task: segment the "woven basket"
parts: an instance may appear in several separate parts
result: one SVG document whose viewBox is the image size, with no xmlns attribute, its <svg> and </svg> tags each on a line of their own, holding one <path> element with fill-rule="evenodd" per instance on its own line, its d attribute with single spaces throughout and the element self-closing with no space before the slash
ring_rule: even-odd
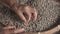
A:
<svg viewBox="0 0 60 34">
<path fill-rule="evenodd" d="M 38 10 L 38 19 L 36 20 L 36 22 L 31 21 L 29 24 L 26 24 L 22 22 L 21 19 L 8 7 L 0 2 L 0 25 L 2 26 L 2 25 L 5 26 L 6 25 L 16 26 L 16 28 L 25 28 L 26 29 L 26 32 L 38 32 L 39 31 L 40 32 L 40 31 L 43 31 L 52 28 L 54 24 L 56 24 L 56 21 L 57 21 L 59 15 L 59 9 L 60 7 L 59 7 L 59 4 L 56 2 L 52 0 L 31 0 L 31 1 L 28 1 L 26 0 L 26 2 L 24 2 L 24 0 L 23 1 L 20 0 L 20 4 L 22 2 L 22 4 L 26 4 L 33 7 L 35 7 Z M 24 3 L 23 2 L 24 2 Z"/>
</svg>

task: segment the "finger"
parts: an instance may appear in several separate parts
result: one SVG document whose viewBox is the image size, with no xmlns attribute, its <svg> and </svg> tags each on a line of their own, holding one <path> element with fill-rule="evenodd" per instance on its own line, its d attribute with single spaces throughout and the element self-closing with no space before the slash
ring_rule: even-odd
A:
<svg viewBox="0 0 60 34">
<path fill-rule="evenodd" d="M 12 29 L 16 27 L 14 26 L 7 26 L 2 29 Z"/>
<path fill-rule="evenodd" d="M 28 23 L 31 19 L 31 15 L 30 11 L 32 11 L 28 8 L 25 8 L 25 11 L 28 17 L 27 21 Z"/>
<path fill-rule="evenodd" d="M 23 14 L 22 11 L 18 11 L 17 14 L 21 19 L 22 20 L 25 22 L 26 22 L 26 19 Z"/>
<path fill-rule="evenodd" d="M 32 10 L 33 16 L 33 20 L 36 21 L 38 12 L 37 11 L 34 7 L 34 10 Z"/>
<path fill-rule="evenodd" d="M 23 27 L 22 29 L 18 29 L 14 30 L 13 34 L 14 32 L 15 34 L 24 32 L 25 30 Z"/>
</svg>

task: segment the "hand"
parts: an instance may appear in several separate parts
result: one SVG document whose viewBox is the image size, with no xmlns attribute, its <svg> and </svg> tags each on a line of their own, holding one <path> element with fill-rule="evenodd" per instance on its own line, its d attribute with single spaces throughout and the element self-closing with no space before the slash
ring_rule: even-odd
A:
<svg viewBox="0 0 60 34">
<path fill-rule="evenodd" d="M 36 9 L 29 6 L 24 5 L 20 4 L 18 4 L 16 0 L 0 0 L 1 1 L 12 7 L 12 10 L 16 11 L 15 12 L 20 18 L 22 20 L 25 22 L 29 22 L 31 19 L 32 16 L 33 18 L 34 22 L 37 18 L 37 10 Z M 25 13 L 27 16 L 22 15 Z M 33 14 L 34 15 L 32 15 L 32 14 Z"/>
<path fill-rule="evenodd" d="M 5 26 L 7 27 L 3 27 L 3 34 L 16 34 L 21 33 L 25 31 L 22 27 L 22 29 L 15 29 L 15 27 L 13 26 Z"/>
<path fill-rule="evenodd" d="M 14 4 L 12 7 L 12 8 L 15 12 L 20 18 L 22 21 L 23 19 L 23 21 L 28 23 L 31 19 L 31 17 L 33 17 L 33 21 L 35 21 L 37 18 L 37 10 L 36 9 L 29 6 L 24 5 Z M 26 15 L 26 16 L 25 17 L 25 15 Z"/>
</svg>

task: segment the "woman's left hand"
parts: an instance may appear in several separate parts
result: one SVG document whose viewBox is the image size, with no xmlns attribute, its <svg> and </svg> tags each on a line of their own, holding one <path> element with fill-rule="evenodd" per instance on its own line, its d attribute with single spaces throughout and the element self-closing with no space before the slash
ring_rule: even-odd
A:
<svg viewBox="0 0 60 34">
<path fill-rule="evenodd" d="M 22 28 L 18 29 L 15 29 L 15 26 L 5 26 L 7 27 L 3 27 L 3 34 L 15 34 L 24 32 L 26 30 L 24 28 L 20 29 Z"/>
</svg>

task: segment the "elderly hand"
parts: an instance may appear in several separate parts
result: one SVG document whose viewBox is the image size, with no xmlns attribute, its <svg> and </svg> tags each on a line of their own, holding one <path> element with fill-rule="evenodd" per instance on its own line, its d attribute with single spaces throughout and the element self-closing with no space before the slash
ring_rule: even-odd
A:
<svg viewBox="0 0 60 34">
<path fill-rule="evenodd" d="M 36 9 L 29 6 L 16 4 L 13 4 L 12 8 L 15 12 L 20 18 L 22 20 L 24 21 L 22 22 L 28 23 L 32 18 L 33 16 L 33 20 L 34 22 L 37 18 L 37 10 Z"/>
<path fill-rule="evenodd" d="M 15 29 L 15 26 L 8 26 L 1 28 L 3 29 L 2 34 L 16 34 L 24 32 L 26 30 L 24 28 L 20 29 Z M 1 34 L 1 33 L 0 32 L 0 34 Z"/>
</svg>

